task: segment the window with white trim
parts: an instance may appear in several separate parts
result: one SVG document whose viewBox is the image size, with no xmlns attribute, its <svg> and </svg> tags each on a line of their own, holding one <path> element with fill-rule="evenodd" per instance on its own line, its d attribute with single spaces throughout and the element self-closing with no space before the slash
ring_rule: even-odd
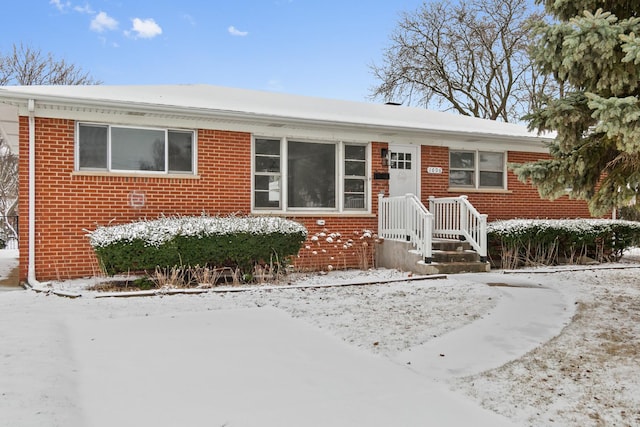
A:
<svg viewBox="0 0 640 427">
<path fill-rule="evenodd" d="M 345 154 L 344 159 L 344 209 L 366 209 L 367 167 L 366 146 L 360 145 L 345 145 L 344 150 Z"/>
<path fill-rule="evenodd" d="M 449 185 L 452 187 L 487 189 L 496 188 L 500 189 L 505 188 L 505 168 L 504 153 L 497 152 L 460 150 L 450 150 L 449 177 Z"/>
<path fill-rule="evenodd" d="M 253 208 L 257 210 L 292 211 L 318 210 L 337 211 L 363 211 L 368 209 L 368 156 L 367 145 L 316 141 L 305 141 L 290 139 L 263 138 L 255 137 L 253 147 Z"/>
<path fill-rule="evenodd" d="M 279 139 L 254 139 L 254 205 L 256 208 L 271 209 L 281 209 L 281 184 L 280 147 L 281 143 Z"/>
<path fill-rule="evenodd" d="M 195 174 L 195 131 L 155 128 L 143 128 L 98 124 L 78 123 L 76 135 L 76 169 L 82 171 L 146 172 L 186 174 Z"/>
</svg>

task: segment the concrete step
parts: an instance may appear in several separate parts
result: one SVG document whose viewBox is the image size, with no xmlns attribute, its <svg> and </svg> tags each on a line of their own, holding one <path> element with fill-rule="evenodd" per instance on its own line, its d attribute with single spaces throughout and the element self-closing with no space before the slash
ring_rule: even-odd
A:
<svg viewBox="0 0 640 427">
<path fill-rule="evenodd" d="M 423 264 L 425 263 L 417 263 L 419 269 L 421 265 L 428 265 L 427 271 L 433 271 L 434 269 L 438 272 L 429 274 L 456 274 L 461 273 L 484 272 L 490 272 L 490 264 L 487 262 L 461 262 L 439 263 Z"/>
<path fill-rule="evenodd" d="M 378 267 L 393 268 L 425 275 L 434 274 L 452 274 L 468 272 L 486 272 L 491 270 L 488 262 L 481 262 L 478 253 L 469 249 L 463 249 L 468 246 L 468 242 L 448 241 L 438 247 L 450 248 L 453 250 L 434 250 L 432 263 L 425 263 L 421 256 L 414 251 L 410 243 L 400 241 L 387 240 L 377 245 L 376 252 L 377 263 Z"/>
<path fill-rule="evenodd" d="M 480 255 L 476 252 L 472 250 L 466 250 L 462 251 L 454 250 L 455 251 L 447 250 L 433 250 L 432 254 L 434 262 L 441 263 L 453 263 L 462 262 L 471 263 L 480 261 Z"/>
<path fill-rule="evenodd" d="M 466 241 L 455 240 L 439 239 L 434 239 L 432 246 L 433 250 L 446 251 L 465 251 L 472 250 L 470 243 Z"/>
</svg>

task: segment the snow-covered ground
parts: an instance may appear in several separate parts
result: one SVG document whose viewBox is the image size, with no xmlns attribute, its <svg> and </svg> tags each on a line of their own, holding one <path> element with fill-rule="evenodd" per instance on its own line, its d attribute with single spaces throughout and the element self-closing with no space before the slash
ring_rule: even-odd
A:
<svg viewBox="0 0 640 427">
<path fill-rule="evenodd" d="M 255 287 L 243 292 L 210 292 L 203 294 L 121 298 L 94 298 L 98 293 L 84 289 L 95 279 L 55 283 L 54 288 L 83 293 L 76 300 L 29 291 L 0 292 L 0 426 L 110 426 L 114 425 L 197 426 L 347 426 L 501 425 L 624 426 L 640 425 L 640 268 L 636 251 L 614 269 L 566 268 L 456 275 L 436 280 L 409 280 L 408 274 L 389 270 L 335 272 L 297 278 L 294 287 Z M 15 263 L 15 252 L 0 250 L 0 274 L 6 274 Z M 393 281 L 385 284 L 327 287 L 317 285 Z"/>
</svg>

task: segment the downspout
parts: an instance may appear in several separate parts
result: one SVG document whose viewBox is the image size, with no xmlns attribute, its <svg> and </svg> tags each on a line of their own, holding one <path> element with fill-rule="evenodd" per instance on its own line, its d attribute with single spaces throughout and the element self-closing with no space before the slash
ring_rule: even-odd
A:
<svg viewBox="0 0 640 427">
<path fill-rule="evenodd" d="M 35 99 L 28 99 L 28 108 L 29 147 L 28 164 L 28 201 L 29 205 L 28 212 L 29 217 L 28 226 L 28 269 L 27 282 L 29 286 L 35 290 L 43 290 L 44 286 L 36 279 L 35 266 Z"/>
<path fill-rule="evenodd" d="M 73 292 L 52 289 L 37 280 L 35 270 L 35 236 L 36 238 L 35 227 L 36 223 L 35 218 L 35 204 L 36 200 L 35 177 L 36 170 L 35 165 L 35 99 L 28 99 L 28 119 L 29 139 L 28 144 L 29 148 L 28 163 L 28 201 L 29 205 L 28 212 L 29 217 L 28 224 L 28 259 L 27 286 L 33 290 L 39 292 L 52 293 L 59 296 L 73 298 L 80 297 L 81 294 Z"/>
</svg>

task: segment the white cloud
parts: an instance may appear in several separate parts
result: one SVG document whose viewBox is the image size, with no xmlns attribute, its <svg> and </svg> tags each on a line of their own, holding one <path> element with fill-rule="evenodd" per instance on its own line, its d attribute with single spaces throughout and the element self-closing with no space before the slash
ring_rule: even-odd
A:
<svg viewBox="0 0 640 427">
<path fill-rule="evenodd" d="M 55 7 L 60 11 L 63 11 L 71 6 L 71 2 L 69 1 L 64 2 L 60 0 L 50 0 L 50 2 L 49 3 Z"/>
<path fill-rule="evenodd" d="M 116 42 L 110 41 L 106 38 L 102 36 L 99 36 L 98 38 L 103 46 L 108 46 L 114 48 L 118 48 L 121 46 Z"/>
<path fill-rule="evenodd" d="M 74 11 L 81 13 L 88 14 L 94 14 L 95 12 L 88 3 L 83 6 L 75 6 L 73 7 Z"/>
<path fill-rule="evenodd" d="M 50 0 L 49 4 L 53 6 L 61 12 L 65 12 L 68 10 L 72 10 L 79 13 L 88 14 L 95 14 L 95 12 L 87 2 L 82 6 L 77 5 L 73 5 L 72 1 L 68 0 Z"/>
<path fill-rule="evenodd" d="M 228 29 L 229 34 L 230 34 L 234 36 L 238 36 L 243 37 L 248 35 L 249 33 L 246 31 L 241 31 L 237 29 L 233 26 L 229 26 Z"/>
<path fill-rule="evenodd" d="M 85 13 L 91 15 L 92 15 L 97 12 L 90 8 L 92 7 L 88 4 L 90 3 L 85 3 L 84 6 L 73 6 L 73 10 L 74 10 L 79 13 Z"/>
<path fill-rule="evenodd" d="M 142 20 L 143 19 L 135 18 L 132 21 L 133 25 L 131 30 L 125 31 L 125 35 L 136 38 L 146 38 L 150 39 L 162 34 L 162 28 L 156 23 L 154 19 L 150 18 Z"/>
<path fill-rule="evenodd" d="M 196 21 L 192 16 L 188 14 L 184 14 L 183 17 L 190 25 L 195 26 L 196 26 Z"/>
<path fill-rule="evenodd" d="M 101 11 L 93 18 L 90 24 L 90 30 L 101 33 L 110 30 L 114 30 L 118 28 L 118 21 L 111 17 L 105 12 Z"/>
</svg>

